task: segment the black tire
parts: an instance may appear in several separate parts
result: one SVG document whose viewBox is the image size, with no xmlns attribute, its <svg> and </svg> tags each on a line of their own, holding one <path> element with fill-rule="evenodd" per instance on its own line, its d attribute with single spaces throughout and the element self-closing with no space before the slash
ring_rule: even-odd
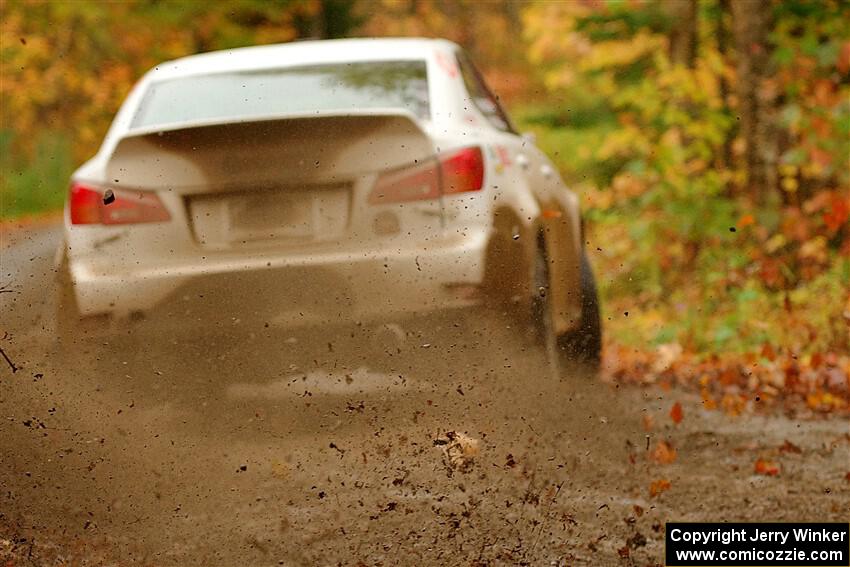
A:
<svg viewBox="0 0 850 567">
<path fill-rule="evenodd" d="M 530 266 L 525 262 L 520 273 L 525 272 L 525 277 L 517 278 L 521 283 L 517 288 L 505 287 L 502 279 L 501 286 L 495 283 L 498 279 L 492 276 L 486 280 L 489 284 L 487 288 L 494 300 L 494 306 L 507 305 L 506 297 L 514 290 L 526 289 L 531 299 L 515 306 L 521 309 L 514 311 L 509 304 L 507 310 L 511 316 L 529 324 L 528 336 L 531 342 L 542 347 L 550 364 L 558 373 L 563 365 L 581 363 L 596 370 L 601 362 L 602 334 L 598 295 L 593 273 L 586 255 L 583 250 L 580 262 L 580 289 L 582 294 L 581 319 L 577 328 L 560 336 L 555 335 L 550 295 L 550 280 L 549 257 L 547 252 L 545 234 L 540 230 L 536 235 L 535 252 Z M 502 270 L 489 270 L 492 275 L 510 271 L 511 264 L 504 266 Z M 502 260 L 498 255 L 491 255 L 489 264 L 503 266 L 494 262 Z M 505 250 L 497 245 L 493 250 L 501 252 Z"/>
<path fill-rule="evenodd" d="M 531 280 L 531 300 L 530 305 L 532 326 L 538 342 L 543 348 L 549 363 L 554 366 L 557 373 L 560 365 L 557 336 L 555 336 L 550 294 L 550 276 L 548 255 L 546 249 L 544 233 L 540 232 L 537 237 L 536 249 L 532 267 Z"/>
<path fill-rule="evenodd" d="M 582 296 L 581 319 L 579 326 L 575 329 L 558 337 L 558 347 L 564 357 L 569 360 L 579 362 L 596 369 L 601 364 L 602 342 L 602 328 L 597 288 L 591 267 L 586 254 L 582 251 L 580 282 Z"/>
</svg>

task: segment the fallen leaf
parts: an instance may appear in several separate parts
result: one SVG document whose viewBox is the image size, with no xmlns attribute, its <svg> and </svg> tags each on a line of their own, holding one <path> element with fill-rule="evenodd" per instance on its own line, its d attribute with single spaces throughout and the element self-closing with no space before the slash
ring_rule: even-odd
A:
<svg viewBox="0 0 850 567">
<path fill-rule="evenodd" d="M 462 472 L 466 472 L 471 469 L 480 450 L 480 442 L 476 439 L 470 437 L 464 434 L 453 431 L 449 431 L 444 438 L 439 438 L 434 440 L 434 445 L 443 445 L 443 451 L 450 469 L 449 472 L 453 469 Z"/>
<path fill-rule="evenodd" d="M 659 464 L 671 464 L 677 459 L 677 451 L 666 441 L 661 440 L 657 443 L 650 456 L 653 461 Z"/>
<path fill-rule="evenodd" d="M 660 480 L 653 481 L 650 485 L 649 492 L 651 497 L 654 497 L 669 489 L 671 486 L 671 482 L 666 479 L 658 479 Z"/>
<path fill-rule="evenodd" d="M 679 424 L 683 419 L 683 412 L 681 404 L 677 401 L 672 407 L 670 412 L 670 416 L 672 420 L 675 424 Z"/>
<path fill-rule="evenodd" d="M 802 453 L 802 449 L 798 446 L 787 440 L 785 440 L 783 444 L 779 447 L 779 451 L 782 452 L 800 454 Z"/>
<path fill-rule="evenodd" d="M 758 459 L 755 463 L 754 467 L 756 474 L 768 476 L 778 476 L 780 470 L 778 464 L 772 461 L 767 460 L 763 459 Z"/>
<path fill-rule="evenodd" d="M 768 343 L 765 343 L 762 348 L 761 355 L 765 358 L 771 361 L 776 361 L 776 353 L 772 346 Z"/>
<path fill-rule="evenodd" d="M 708 410 L 713 410 L 717 409 L 717 402 L 713 396 L 707 388 L 701 388 L 701 395 L 703 407 Z"/>
</svg>

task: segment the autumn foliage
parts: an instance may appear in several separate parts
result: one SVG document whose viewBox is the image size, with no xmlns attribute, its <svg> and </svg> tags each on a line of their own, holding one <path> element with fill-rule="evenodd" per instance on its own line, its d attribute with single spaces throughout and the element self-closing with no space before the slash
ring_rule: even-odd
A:
<svg viewBox="0 0 850 567">
<path fill-rule="evenodd" d="M 671 17 L 671 2 L 571 3 L 537 3 L 524 13 L 529 57 L 539 71 L 549 99 L 527 110 L 524 117 L 581 193 L 591 222 L 587 240 L 601 278 L 607 313 L 607 377 L 616 380 L 686 384 L 702 392 L 704 406 L 733 413 L 774 406 L 812 412 L 847 411 L 850 368 L 850 178 L 850 42 L 850 11 L 846 3 L 763 2 L 760 15 L 726 8 L 721 2 L 700 2 L 694 16 L 697 31 L 682 46 L 682 22 Z"/>
</svg>

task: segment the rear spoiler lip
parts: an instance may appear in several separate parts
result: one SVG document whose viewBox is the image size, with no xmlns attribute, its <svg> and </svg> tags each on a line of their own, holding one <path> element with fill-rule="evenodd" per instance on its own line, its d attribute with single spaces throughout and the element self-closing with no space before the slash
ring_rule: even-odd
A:
<svg viewBox="0 0 850 567">
<path fill-rule="evenodd" d="M 131 187 L 138 191 L 157 190 L 163 183 L 161 174 L 155 180 L 151 176 L 165 166 L 155 155 L 160 150 L 175 160 L 166 167 L 182 171 L 168 186 L 188 189 L 195 186 L 202 187 L 207 182 L 190 183 L 189 179 L 205 177 L 191 158 L 187 161 L 183 149 L 203 150 L 195 155 L 202 157 L 205 152 L 220 152 L 232 146 L 237 148 L 254 140 L 271 140 L 271 144 L 302 139 L 314 142 L 320 138 L 326 140 L 325 144 L 341 146 L 338 133 L 367 131 L 385 124 L 405 136 L 411 136 L 418 141 L 409 147 L 418 147 L 418 153 L 430 155 L 434 153 L 434 140 L 420 119 L 410 111 L 398 108 L 361 109 L 285 113 L 246 117 L 242 119 L 210 120 L 166 124 L 132 130 L 117 138 L 109 154 L 103 156 L 98 170 L 84 172 L 88 175 L 74 175 L 74 180 L 81 181 L 91 178 L 100 179 L 99 187 Z M 254 183 L 275 167 L 248 167 L 241 177 L 252 177 Z M 290 153 L 294 156 L 306 150 L 296 143 Z M 217 171 L 213 178 L 224 187 L 225 179 L 217 176 L 224 171 Z M 150 152 L 149 159 L 156 159 L 156 163 L 136 160 Z M 228 172 L 224 178 L 240 177 L 239 173 Z M 349 173 L 356 172 L 348 158 Z M 280 131 L 282 137 L 268 136 Z"/>
<path fill-rule="evenodd" d="M 425 132 L 422 124 L 422 120 L 409 110 L 396 108 L 372 108 L 368 109 L 340 111 L 336 110 L 324 111 L 309 111 L 294 113 L 284 113 L 246 117 L 242 119 L 216 119 L 170 123 L 129 130 L 117 138 L 116 142 L 127 139 L 165 133 L 247 124 L 259 124 L 265 122 L 271 123 L 289 120 L 300 120 L 314 118 L 380 117 L 390 117 L 407 118 L 421 130 Z"/>
</svg>

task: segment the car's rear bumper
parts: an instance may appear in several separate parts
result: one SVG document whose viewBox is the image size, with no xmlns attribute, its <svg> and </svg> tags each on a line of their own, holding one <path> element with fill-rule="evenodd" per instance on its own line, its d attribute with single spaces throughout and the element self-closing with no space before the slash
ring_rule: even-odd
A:
<svg viewBox="0 0 850 567">
<path fill-rule="evenodd" d="M 259 320 L 283 326 L 332 321 L 369 321 L 448 308 L 469 306 L 477 302 L 476 289 L 483 279 L 485 255 L 489 234 L 483 230 L 437 239 L 413 247 L 354 252 L 329 250 L 321 253 L 277 254 L 267 252 L 187 263 L 173 262 L 155 266 L 104 269 L 102 258 L 90 264 L 84 258 L 72 258 L 69 263 L 79 311 L 82 316 L 108 314 L 121 318 L 140 313 L 154 317 L 160 316 L 199 325 L 236 320 Z"/>
</svg>

